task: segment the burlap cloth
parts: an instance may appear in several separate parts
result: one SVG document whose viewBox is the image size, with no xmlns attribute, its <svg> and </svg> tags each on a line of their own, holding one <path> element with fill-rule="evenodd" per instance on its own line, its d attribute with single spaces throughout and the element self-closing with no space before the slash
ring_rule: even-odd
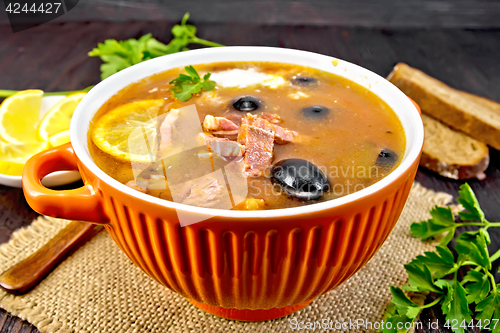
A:
<svg viewBox="0 0 500 333">
<path fill-rule="evenodd" d="M 450 203 L 452 197 L 444 193 L 436 193 L 415 183 L 399 221 L 386 242 L 366 266 L 337 289 L 325 294 L 300 311 L 286 317 L 264 322 L 241 322 L 224 319 L 202 312 L 181 297 L 155 282 L 131 262 L 119 249 L 106 232 L 101 232 L 61 264 L 33 290 L 24 296 L 12 296 L 0 290 L 0 307 L 30 322 L 39 328 L 41 332 L 55 332 L 59 333 L 82 332 L 130 333 L 137 332 L 290 332 L 299 330 L 293 323 L 301 323 L 332 321 L 330 325 L 357 320 L 374 323 L 380 322 L 386 307 L 391 298 L 389 286 L 406 284 L 407 276 L 403 266 L 417 255 L 434 248 L 436 242 L 422 242 L 409 236 L 411 222 L 429 218 L 428 209 L 434 205 L 444 205 Z M 0 247 L 0 271 L 4 271 L 17 262 L 27 257 L 67 225 L 68 221 L 40 217 L 29 226 L 14 233 L 11 240 Z M 335 329 L 331 331 L 358 332 L 375 332 L 368 329 Z M 304 331 L 326 331 L 316 325 L 316 329 Z"/>
</svg>

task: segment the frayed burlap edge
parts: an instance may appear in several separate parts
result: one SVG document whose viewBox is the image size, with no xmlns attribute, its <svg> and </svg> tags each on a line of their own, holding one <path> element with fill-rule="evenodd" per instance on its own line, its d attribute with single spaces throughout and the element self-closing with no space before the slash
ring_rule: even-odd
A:
<svg viewBox="0 0 500 333">
<path fill-rule="evenodd" d="M 35 252 L 45 244 L 60 231 L 70 223 L 70 221 L 42 216 L 38 216 L 29 226 L 21 228 L 13 233 L 9 242 L 0 245 L 0 271 L 2 272 L 28 257 Z M 44 308 L 30 302 L 26 302 L 21 298 L 8 294 L 0 289 L 0 306 L 10 313 L 23 319 L 38 327 L 41 330 L 51 332 L 70 333 L 71 329 L 65 328 L 63 323 L 59 322 L 56 318 L 48 318 L 44 312 Z"/>
<path fill-rule="evenodd" d="M 42 246 L 69 223 L 68 221 L 46 217 L 39 217 L 29 226 L 21 229 L 13 233 L 10 241 L 0 246 L 0 271 L 4 271 L 13 265 L 22 260 L 30 255 Z M 56 316 L 49 316 L 43 307 L 33 302 L 27 302 L 20 296 L 10 295 L 0 290 L 0 306 L 14 315 L 26 320 L 36 326 L 41 332 L 66 333 L 70 333 L 75 331 L 64 320 L 64 318 L 56 318 Z M 452 199 L 451 195 L 441 192 L 435 192 L 424 187 L 417 183 L 413 183 L 412 192 L 432 205 L 438 205 L 442 206 L 450 203 Z M 456 212 L 462 209 L 458 206 L 452 206 L 452 210 Z M 438 244 L 435 240 L 432 245 Z"/>
</svg>

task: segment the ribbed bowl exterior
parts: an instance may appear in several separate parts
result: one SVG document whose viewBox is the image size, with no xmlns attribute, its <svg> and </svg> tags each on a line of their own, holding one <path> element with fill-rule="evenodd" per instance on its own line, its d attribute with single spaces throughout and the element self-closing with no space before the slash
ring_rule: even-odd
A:
<svg viewBox="0 0 500 333">
<path fill-rule="evenodd" d="M 214 217 L 209 220 L 183 227 L 179 225 L 175 211 L 128 195 L 100 181 L 81 164 L 80 169 L 88 182 L 93 183 L 104 200 L 104 206 L 111 222 L 106 229 L 118 245 L 132 261 L 150 276 L 165 286 L 185 297 L 207 305 L 239 309 L 267 309 L 284 307 L 308 301 L 338 286 L 362 267 L 374 254 L 386 239 L 396 223 L 408 196 L 418 164 L 416 163 L 395 181 L 373 194 L 337 207 L 308 214 L 276 218 L 254 219 L 234 219 Z"/>
</svg>

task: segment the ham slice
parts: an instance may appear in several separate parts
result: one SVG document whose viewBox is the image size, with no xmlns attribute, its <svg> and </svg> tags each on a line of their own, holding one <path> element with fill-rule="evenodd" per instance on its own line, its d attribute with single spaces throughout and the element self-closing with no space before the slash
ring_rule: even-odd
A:
<svg viewBox="0 0 500 333">
<path fill-rule="evenodd" d="M 273 124 L 277 124 L 281 123 L 282 120 L 280 116 L 276 114 L 271 114 L 263 112 L 261 115 L 262 118 L 268 121 Z"/>
<path fill-rule="evenodd" d="M 238 130 L 238 125 L 237 125 L 233 122 L 230 120 L 223 117 L 216 117 L 209 115 L 207 115 L 204 120 L 203 125 L 204 130 L 207 131 L 227 131 Z"/>
<path fill-rule="evenodd" d="M 275 132 L 275 125 L 274 125 L 267 120 L 262 118 L 255 117 L 248 123 L 251 125 L 260 128 L 269 132 L 274 136 Z"/>
<path fill-rule="evenodd" d="M 261 118 L 256 118 L 247 113 L 247 117 L 242 119 L 242 123 L 238 135 L 238 142 L 245 146 L 244 162 L 246 175 L 250 177 L 260 177 L 270 166 L 273 158 L 274 142 L 274 132 L 270 126 L 273 126 L 269 122 Z"/>
<path fill-rule="evenodd" d="M 275 125 L 275 143 L 281 145 L 286 144 L 292 142 L 295 137 L 299 134 L 295 131 L 290 130 L 277 125 Z"/>
<path fill-rule="evenodd" d="M 244 118 L 244 123 L 252 125 L 263 129 L 273 133 L 275 143 L 280 145 L 285 144 L 292 142 L 294 138 L 299 134 L 296 132 L 272 123 L 274 121 L 275 123 L 281 121 L 281 119 L 278 115 L 272 114 L 263 113 L 262 116 L 266 115 L 266 118 L 262 118 L 251 116 L 250 115 Z"/>
<path fill-rule="evenodd" d="M 205 142 L 208 146 L 211 152 L 219 155 L 223 157 L 231 157 L 242 156 L 246 148 L 237 142 L 224 138 L 215 137 L 215 136 L 207 134 L 202 134 Z"/>
<path fill-rule="evenodd" d="M 281 123 L 281 118 L 275 114 L 262 113 L 261 117 L 248 113 L 244 116 L 234 115 L 227 115 L 236 122 L 224 117 L 215 117 L 208 114 L 203 123 L 203 128 L 211 134 L 203 134 L 205 142 L 209 146 L 211 151 L 222 156 L 235 156 L 240 151 L 244 153 L 245 172 L 248 177 L 258 177 L 264 174 L 271 165 L 273 157 L 274 144 L 285 144 L 291 142 L 299 133 L 282 127 L 276 124 Z M 228 144 L 232 140 L 237 140 L 240 148 Z M 239 127 L 235 122 L 241 123 Z"/>
<path fill-rule="evenodd" d="M 222 131 L 212 132 L 211 134 L 217 137 L 224 138 L 231 140 L 236 140 L 238 135 L 239 129 L 238 130 L 226 131 Z"/>
<path fill-rule="evenodd" d="M 203 124 L 203 128 L 215 136 L 232 140 L 237 140 L 237 136 L 239 132 L 239 127 L 237 123 L 252 125 L 274 133 L 275 137 L 275 143 L 280 145 L 290 143 L 299 134 L 296 132 L 277 125 L 282 122 L 280 115 L 275 114 L 263 113 L 259 116 L 256 116 L 249 114 L 243 117 L 235 114 L 230 114 L 225 117 L 216 117 L 209 115 L 206 116 Z"/>
<path fill-rule="evenodd" d="M 232 113 L 234 114 L 229 114 L 225 116 L 226 119 L 231 120 L 231 121 L 239 126 L 243 117 L 241 114 L 236 114 Z"/>
</svg>

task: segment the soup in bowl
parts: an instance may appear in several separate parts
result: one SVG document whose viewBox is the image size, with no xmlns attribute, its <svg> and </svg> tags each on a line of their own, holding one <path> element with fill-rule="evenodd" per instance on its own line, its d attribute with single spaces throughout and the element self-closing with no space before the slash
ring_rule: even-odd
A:
<svg viewBox="0 0 500 333">
<path fill-rule="evenodd" d="M 90 154 L 99 168 L 115 179 L 139 191 L 164 199 L 190 205 L 209 208 L 250 210 L 277 209 L 301 206 L 334 199 L 362 189 L 380 180 L 397 167 L 404 153 L 405 137 L 401 123 L 394 112 L 386 103 L 367 88 L 334 74 L 309 67 L 274 62 L 226 62 L 193 66 L 189 71 L 197 70 L 199 76 L 211 75 L 212 86 L 195 94 L 183 101 L 177 98 L 169 82 L 183 76 L 183 69 L 175 68 L 146 78 L 123 89 L 106 102 L 95 115 L 90 129 L 88 144 Z"/>
<path fill-rule="evenodd" d="M 265 320 L 287 315 L 305 306 L 316 297 L 338 286 L 366 263 L 383 243 L 394 226 L 408 196 L 417 168 L 423 141 L 423 125 L 417 109 L 403 93 L 383 78 L 361 67 L 330 57 L 303 51 L 262 47 L 225 47 L 184 52 L 155 59 L 133 66 L 106 79 L 89 92 L 77 107 L 71 123 L 71 143 L 39 154 L 26 163 L 23 186 L 29 204 L 40 213 L 61 218 L 83 220 L 102 224 L 127 256 L 150 276 L 203 310 L 227 318 L 246 320 Z M 66 191 L 53 191 L 42 186 L 39 180 L 52 171 L 79 169 L 85 184 L 82 188 Z M 191 81 L 197 74 L 203 85 L 197 90 Z"/>
</svg>

